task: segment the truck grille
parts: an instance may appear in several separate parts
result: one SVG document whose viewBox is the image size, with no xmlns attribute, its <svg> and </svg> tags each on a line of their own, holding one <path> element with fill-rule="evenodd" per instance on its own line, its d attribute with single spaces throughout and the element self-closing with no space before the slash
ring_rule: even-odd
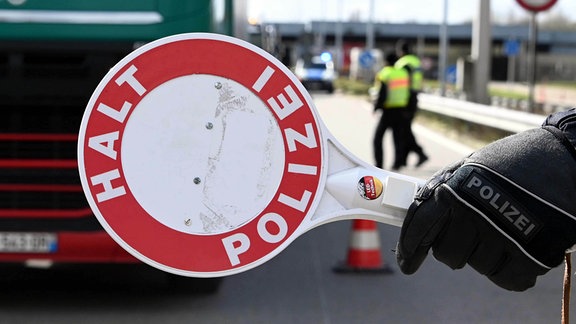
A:
<svg viewBox="0 0 576 324">
<path fill-rule="evenodd" d="M 23 230 L 46 230 L 46 227 L 31 229 L 26 224 L 38 223 L 38 219 L 61 220 L 62 230 L 94 229 L 93 216 L 82 191 L 77 170 L 76 153 L 77 134 L 75 134 L 81 117 L 79 113 L 57 115 L 58 109 L 19 106 L 14 108 L 4 106 L 1 110 L 0 135 L 0 218 L 5 222 L 11 218 Z M 65 219 L 73 220 L 74 226 L 65 226 Z M 82 222 L 86 226 L 79 226 Z M 6 120 L 13 121 L 8 124 Z"/>
<path fill-rule="evenodd" d="M 91 94 L 103 76 L 114 64 L 131 50 L 131 44 L 57 43 L 11 42 L 0 44 L 0 124 L 0 230 L 53 231 L 65 230 L 76 231 L 101 230 L 101 228 L 93 215 L 83 194 L 77 169 L 76 150 L 79 127 L 84 110 Z"/>
</svg>

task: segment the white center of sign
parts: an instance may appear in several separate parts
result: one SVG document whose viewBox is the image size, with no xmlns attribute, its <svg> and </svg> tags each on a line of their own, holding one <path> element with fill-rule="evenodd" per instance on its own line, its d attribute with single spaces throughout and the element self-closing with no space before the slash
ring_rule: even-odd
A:
<svg viewBox="0 0 576 324">
<path fill-rule="evenodd" d="M 121 153 L 123 169 L 128 186 L 138 203 L 156 220 L 166 226 L 185 233 L 202 234 L 224 233 L 235 229 L 256 217 L 272 200 L 281 182 L 285 165 L 285 152 L 281 131 L 272 113 L 262 100 L 247 88 L 233 80 L 211 75 L 194 74 L 173 79 L 151 90 L 134 109 L 126 125 Z"/>
</svg>

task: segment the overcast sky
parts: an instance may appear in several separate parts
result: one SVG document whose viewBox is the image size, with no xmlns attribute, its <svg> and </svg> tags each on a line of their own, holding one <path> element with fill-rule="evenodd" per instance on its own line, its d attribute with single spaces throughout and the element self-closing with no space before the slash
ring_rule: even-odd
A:
<svg viewBox="0 0 576 324">
<path fill-rule="evenodd" d="M 307 22 L 313 20 L 329 20 L 336 21 L 340 17 L 344 20 L 349 20 L 355 12 L 363 22 L 367 20 L 371 0 L 291 0 L 287 1 L 275 0 L 248 0 L 248 14 L 250 18 L 255 18 L 262 22 Z M 374 22 L 405 22 L 442 23 L 444 0 L 374 0 Z M 479 4 L 479 0 L 448 0 L 448 24 L 454 24 L 466 22 L 470 22 L 477 11 Z M 518 18 L 528 17 L 528 12 L 519 5 L 516 0 L 492 0 L 490 5 L 493 16 L 502 21 L 506 21 L 510 17 Z M 568 18 L 575 19 L 576 15 L 569 13 L 576 13 L 576 0 L 559 0 L 548 12 L 540 13 L 539 16 L 561 12 Z"/>
</svg>

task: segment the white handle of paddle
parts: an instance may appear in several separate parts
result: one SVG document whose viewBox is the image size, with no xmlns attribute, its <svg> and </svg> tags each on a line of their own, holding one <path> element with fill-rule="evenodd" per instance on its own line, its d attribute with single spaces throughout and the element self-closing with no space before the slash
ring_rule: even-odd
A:
<svg viewBox="0 0 576 324">
<path fill-rule="evenodd" d="M 344 208 L 339 212 L 355 216 L 364 216 L 369 219 L 395 226 L 402 226 L 407 211 L 417 192 L 424 184 L 423 180 L 399 174 L 376 168 L 368 168 L 359 166 L 354 168 L 339 172 L 328 176 L 326 184 L 326 191 Z M 322 214 L 321 205 L 316 214 Z M 334 212 L 333 218 L 338 213 Z"/>
</svg>

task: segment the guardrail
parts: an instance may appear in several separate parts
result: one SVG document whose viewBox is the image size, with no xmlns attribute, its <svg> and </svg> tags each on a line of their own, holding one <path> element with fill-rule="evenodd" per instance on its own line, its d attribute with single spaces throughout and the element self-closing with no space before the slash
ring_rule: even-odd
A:
<svg viewBox="0 0 576 324">
<path fill-rule="evenodd" d="M 419 108 L 423 110 L 485 126 L 487 126 L 509 132 L 516 133 L 540 126 L 544 121 L 546 116 L 519 111 L 511 110 L 506 108 L 484 105 L 456 99 L 423 93 L 419 94 Z"/>
</svg>

